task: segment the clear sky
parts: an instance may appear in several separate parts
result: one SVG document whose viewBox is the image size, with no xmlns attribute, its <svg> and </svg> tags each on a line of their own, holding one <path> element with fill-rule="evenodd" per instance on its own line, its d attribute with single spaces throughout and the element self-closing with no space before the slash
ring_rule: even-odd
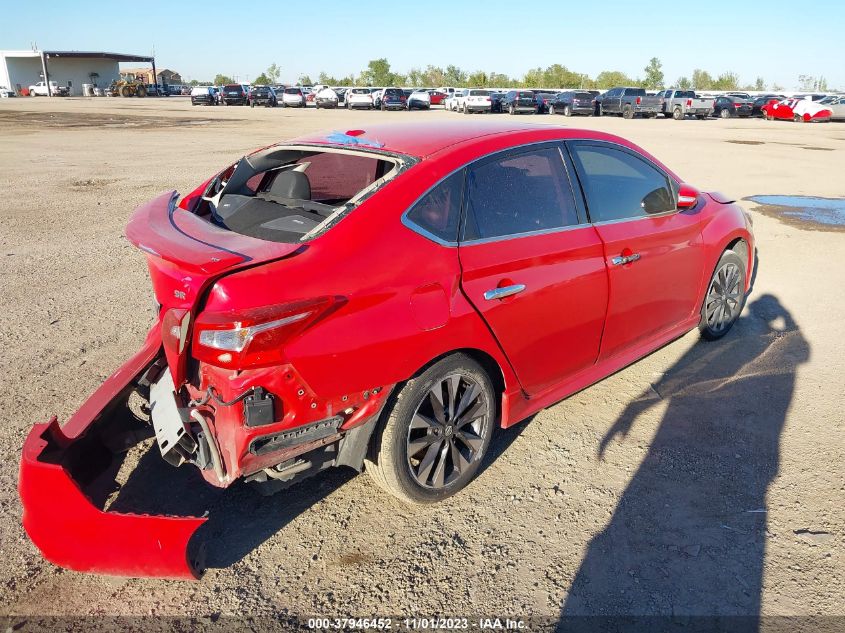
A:
<svg viewBox="0 0 845 633">
<path fill-rule="evenodd" d="M 786 89 L 798 88 L 798 74 L 824 76 L 830 86 L 845 89 L 845 53 L 842 48 L 845 8 L 843 0 L 787 1 L 780 0 L 685 2 L 638 2 L 611 0 L 528 1 L 470 0 L 272 0 L 101 1 L 41 2 L 34 0 L 0 0 L 4 25 L 0 30 L 0 49 L 29 49 L 33 43 L 46 50 L 98 50 L 149 55 L 154 50 L 157 66 L 179 71 L 185 79 L 209 79 L 220 72 L 249 82 L 275 61 L 282 69 L 282 82 L 292 82 L 305 73 L 316 79 L 321 70 L 338 77 L 362 71 L 371 59 L 386 57 L 394 71 L 405 73 L 411 67 L 456 65 L 467 71 L 493 71 L 519 77 L 529 68 L 557 63 L 593 77 L 602 70 L 619 70 L 637 78 L 653 55 L 661 59 L 667 84 L 699 67 L 715 76 L 724 71 L 737 72 L 742 83 L 753 83 L 757 75 Z"/>
</svg>

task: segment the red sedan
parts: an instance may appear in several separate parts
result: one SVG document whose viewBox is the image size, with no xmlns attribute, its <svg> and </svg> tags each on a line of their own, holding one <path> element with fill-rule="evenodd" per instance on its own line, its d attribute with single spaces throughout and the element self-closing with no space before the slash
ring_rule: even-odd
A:
<svg viewBox="0 0 845 633">
<path fill-rule="evenodd" d="M 726 335 L 742 310 L 753 265 L 754 241 L 748 216 L 722 194 L 699 192 L 646 152 L 622 138 L 587 130 L 521 125 L 510 122 L 386 126 L 309 136 L 260 149 L 227 167 L 184 198 L 167 192 L 134 211 L 126 237 L 145 253 L 160 314 L 143 347 L 107 381 L 62 428 L 54 418 L 33 428 L 24 448 L 19 484 L 27 533 L 50 561 L 72 569 L 133 576 L 194 577 L 200 571 L 187 542 L 205 519 L 106 512 L 85 494 L 85 484 L 106 471 L 131 439 L 155 436 L 161 456 L 172 465 L 197 468 L 208 483 L 222 488 L 241 478 L 274 491 L 334 465 L 366 470 L 380 486 L 405 501 L 424 504 L 441 500 L 466 487 L 478 470 L 496 426 L 507 427 L 630 364 L 695 327 L 709 341 Z M 127 401 L 141 395 L 144 405 L 130 414 Z"/>
<path fill-rule="evenodd" d="M 433 91 L 429 91 L 431 105 L 443 105 L 444 102 L 448 95 L 442 92 L 435 90 L 431 90 Z"/>
<path fill-rule="evenodd" d="M 768 103 L 761 108 L 764 117 L 768 120 L 778 119 L 787 120 L 791 120 L 797 122 L 825 122 L 830 120 L 833 113 L 831 109 L 814 101 L 807 99 L 786 99 L 778 101 L 776 100 Z"/>
</svg>

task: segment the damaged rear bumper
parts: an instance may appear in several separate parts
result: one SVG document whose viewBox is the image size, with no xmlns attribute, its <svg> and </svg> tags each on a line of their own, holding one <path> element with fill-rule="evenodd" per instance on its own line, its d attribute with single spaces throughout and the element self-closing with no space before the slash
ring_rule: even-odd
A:
<svg viewBox="0 0 845 633">
<path fill-rule="evenodd" d="M 129 447 L 136 422 L 127 409 L 115 408 L 158 355 L 160 343 L 159 329 L 157 324 L 150 332 L 142 349 L 104 382 L 63 428 L 54 417 L 48 422 L 34 426 L 25 442 L 20 468 L 19 489 L 23 510 L 23 525 L 28 535 L 47 560 L 59 566 L 78 571 L 130 577 L 159 577 L 177 579 L 196 579 L 202 574 L 202 551 L 191 547 L 191 538 L 206 518 L 145 515 L 104 511 L 105 499 L 100 504 L 87 490 L 102 487 L 103 479 L 108 479 L 120 452 Z"/>
</svg>

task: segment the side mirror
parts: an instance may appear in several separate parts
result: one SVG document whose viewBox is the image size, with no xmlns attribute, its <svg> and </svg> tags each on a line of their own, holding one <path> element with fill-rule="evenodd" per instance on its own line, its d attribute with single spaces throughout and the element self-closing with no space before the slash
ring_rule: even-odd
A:
<svg viewBox="0 0 845 633">
<path fill-rule="evenodd" d="M 687 184 L 684 183 L 680 185 L 678 196 L 677 209 L 689 209 L 695 207 L 698 201 L 700 194 L 699 190 Z"/>
</svg>

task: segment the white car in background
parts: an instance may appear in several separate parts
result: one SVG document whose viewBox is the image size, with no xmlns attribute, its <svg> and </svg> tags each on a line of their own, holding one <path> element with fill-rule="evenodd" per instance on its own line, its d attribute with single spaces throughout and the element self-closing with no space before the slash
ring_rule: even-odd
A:
<svg viewBox="0 0 845 633">
<path fill-rule="evenodd" d="M 491 95 L 492 91 L 483 89 L 469 89 L 467 94 L 462 98 L 461 104 L 464 114 L 469 114 L 475 112 L 490 112 L 492 104 L 491 99 Z"/>
<path fill-rule="evenodd" d="M 0 98 L 9 98 L 16 97 L 17 95 L 15 91 L 9 89 L 4 87 L 0 87 Z"/>
<path fill-rule="evenodd" d="M 424 89 L 416 89 L 407 97 L 406 109 L 410 111 L 416 108 L 419 109 L 430 109 L 431 105 L 431 96 L 428 90 Z"/>
<path fill-rule="evenodd" d="M 374 108 L 374 102 L 373 95 L 369 88 L 352 88 L 346 91 L 345 101 L 347 109 L 363 108 L 370 109 Z"/>
<path fill-rule="evenodd" d="M 824 106 L 832 111 L 832 120 L 845 120 L 845 95 L 831 95 L 819 101 L 818 104 Z"/>
<path fill-rule="evenodd" d="M 330 87 L 327 86 L 315 92 L 314 102 L 317 109 L 322 108 L 334 108 L 338 107 L 339 99 L 338 94 Z"/>
<path fill-rule="evenodd" d="M 450 94 L 444 101 L 444 109 L 451 111 L 458 111 L 459 105 L 464 91 L 459 90 Z"/>
</svg>

